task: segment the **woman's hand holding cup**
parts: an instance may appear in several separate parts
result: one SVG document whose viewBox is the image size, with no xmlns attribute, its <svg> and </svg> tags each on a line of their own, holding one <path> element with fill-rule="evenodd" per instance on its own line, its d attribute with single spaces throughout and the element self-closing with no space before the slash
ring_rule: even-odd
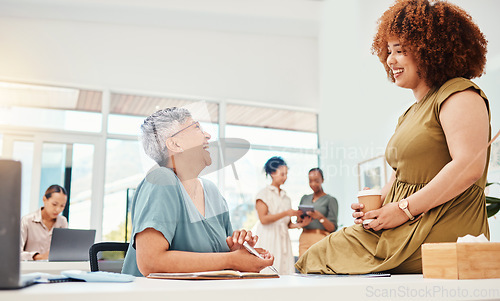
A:
<svg viewBox="0 0 500 301">
<path fill-rule="evenodd" d="M 374 189 L 366 189 L 358 192 L 358 203 L 352 203 L 351 208 L 356 211 L 353 214 L 356 224 L 361 224 L 361 223 L 365 224 L 369 223 L 374 219 L 363 219 L 364 214 L 369 211 L 378 209 L 382 206 L 381 195 L 380 190 Z"/>
<path fill-rule="evenodd" d="M 364 204 L 360 203 L 352 203 L 351 205 L 351 209 L 355 210 L 354 211 L 352 214 L 354 221 L 355 224 L 362 224 L 363 222 L 362 217 L 364 216 L 364 212 L 363 214 L 362 210 L 364 208 Z"/>
</svg>

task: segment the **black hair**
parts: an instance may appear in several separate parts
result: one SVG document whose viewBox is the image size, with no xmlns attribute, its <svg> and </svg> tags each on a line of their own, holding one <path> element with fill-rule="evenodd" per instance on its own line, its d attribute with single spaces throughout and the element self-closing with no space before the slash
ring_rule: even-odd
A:
<svg viewBox="0 0 500 301">
<path fill-rule="evenodd" d="M 45 191 L 45 195 L 44 196 L 48 199 L 51 197 L 53 193 L 62 193 L 63 195 L 67 195 L 67 192 L 65 188 L 59 185 L 55 184 L 48 187 L 49 188 Z"/>
<path fill-rule="evenodd" d="M 264 170 L 266 174 L 266 176 L 271 174 L 275 172 L 280 166 L 287 166 L 286 162 L 280 157 L 278 156 L 274 156 L 267 161 L 264 166 Z"/>
<path fill-rule="evenodd" d="M 318 171 L 320 174 L 323 181 L 324 179 L 323 171 L 318 167 L 315 168 L 311 168 L 313 169 L 309 170 L 309 173 L 316 171 Z"/>
</svg>

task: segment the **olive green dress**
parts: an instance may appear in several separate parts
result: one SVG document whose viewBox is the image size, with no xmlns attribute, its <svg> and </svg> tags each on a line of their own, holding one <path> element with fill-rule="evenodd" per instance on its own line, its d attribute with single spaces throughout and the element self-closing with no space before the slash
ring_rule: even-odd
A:
<svg viewBox="0 0 500 301">
<path fill-rule="evenodd" d="M 296 263 L 296 268 L 303 273 L 340 274 L 359 274 L 384 271 L 395 273 L 422 273 L 420 248 L 423 243 L 438 242 L 455 242 L 457 238 L 469 234 L 476 236 L 482 234 L 489 238 L 489 232 L 484 191 L 486 180 L 488 161 L 487 159 L 484 173 L 479 180 L 453 199 L 428 211 L 418 219 L 404 223 L 398 227 L 381 231 L 365 230 L 362 225 L 355 225 L 341 229 L 313 245 Z M 400 117 L 394 134 L 388 144 L 386 151 L 387 161 L 396 173 L 396 178 L 383 203 L 396 202 L 411 195 L 428 184 L 451 159 L 443 130 L 440 124 L 439 115 L 441 105 L 453 93 L 472 88 L 480 94 L 488 107 L 488 101 L 484 93 L 472 82 L 463 78 L 456 78 L 448 81 L 439 88 L 431 89 L 421 101 L 413 105 Z"/>
</svg>

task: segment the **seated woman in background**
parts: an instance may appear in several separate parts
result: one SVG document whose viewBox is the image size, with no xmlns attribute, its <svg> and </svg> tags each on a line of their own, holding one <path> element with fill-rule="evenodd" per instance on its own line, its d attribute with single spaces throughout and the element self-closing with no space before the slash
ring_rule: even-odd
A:
<svg viewBox="0 0 500 301">
<path fill-rule="evenodd" d="M 65 189 L 58 185 L 51 185 L 45 192 L 43 199 L 44 206 L 37 210 L 23 217 L 21 221 L 21 260 L 44 260 L 48 259 L 53 228 L 68 228 L 68 223 L 66 217 L 60 215 L 66 206 L 67 198 L 67 193 Z"/>
<path fill-rule="evenodd" d="M 290 274 L 294 273 L 294 259 L 290 237 L 288 231 L 289 228 L 298 228 L 302 227 L 303 223 L 292 223 L 291 216 L 300 216 L 300 211 L 291 208 L 291 201 L 284 190 L 280 187 L 286 182 L 288 168 L 285 161 L 280 157 L 272 157 L 265 164 L 264 169 L 266 176 L 270 175 L 272 180 L 270 184 L 257 193 L 256 200 L 256 208 L 259 220 L 255 227 L 255 232 L 260 238 L 258 245 L 267 249 L 274 254 L 276 261 L 274 265 L 280 274 Z"/>
<path fill-rule="evenodd" d="M 308 213 L 304 220 L 303 230 L 299 239 L 299 256 L 302 256 L 307 249 L 315 243 L 319 241 L 337 229 L 338 211 L 338 204 L 336 199 L 323 191 L 322 185 L 324 181 L 323 171 L 319 168 L 313 168 L 308 172 L 309 182 L 309 187 L 313 190 L 313 194 L 305 195 L 301 198 L 300 205 L 313 205 L 314 211 Z"/>
<path fill-rule="evenodd" d="M 141 127 L 142 133 L 142 144 L 146 154 L 158 163 L 138 186 L 132 204 L 132 232 L 131 241 L 125 259 L 122 273 L 140 276 L 161 272 L 195 272 L 228 269 L 253 272 L 257 272 L 272 264 L 274 259 L 270 253 L 262 249 L 257 249 L 264 259 L 252 255 L 241 246 L 245 240 L 252 246 L 257 242 L 257 237 L 244 230 L 233 232 L 226 201 L 212 182 L 198 178 L 201 171 L 212 162 L 208 148 L 210 135 L 202 130 L 199 123 L 193 120 L 188 109 L 174 107 L 158 111 L 147 118 Z"/>
</svg>

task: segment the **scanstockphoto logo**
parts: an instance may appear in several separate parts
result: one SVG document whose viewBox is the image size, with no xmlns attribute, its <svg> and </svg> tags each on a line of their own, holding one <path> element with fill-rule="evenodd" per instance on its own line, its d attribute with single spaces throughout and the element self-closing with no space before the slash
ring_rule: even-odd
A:
<svg viewBox="0 0 500 301">
<path fill-rule="evenodd" d="M 411 287 L 402 285 L 392 288 L 379 288 L 371 286 L 367 286 L 365 289 L 365 297 L 377 299 L 406 299 L 410 300 L 419 299 L 431 299 L 435 298 L 458 299 L 471 298 L 492 299 L 496 299 L 500 298 L 500 288 L 465 288 L 458 286 L 454 286 L 432 285 L 420 287 Z"/>
</svg>

